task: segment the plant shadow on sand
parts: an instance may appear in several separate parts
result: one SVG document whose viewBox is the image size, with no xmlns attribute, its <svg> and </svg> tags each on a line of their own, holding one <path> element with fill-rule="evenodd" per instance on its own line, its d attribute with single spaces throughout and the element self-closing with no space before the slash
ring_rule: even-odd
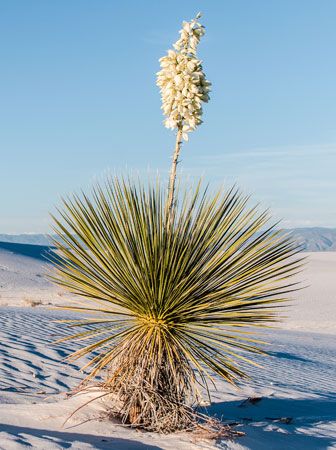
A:
<svg viewBox="0 0 336 450">
<path fill-rule="evenodd" d="M 336 444 L 336 398 L 332 397 L 326 398 L 321 397 L 310 399 L 270 398 L 263 398 L 254 404 L 248 401 L 218 402 L 207 408 L 207 413 L 227 421 L 242 424 L 238 429 L 245 432 L 246 436 L 239 439 L 237 449 L 244 448 L 255 450 L 276 450 L 293 449 L 318 450 L 335 448 Z"/>
<path fill-rule="evenodd" d="M 17 448 L 48 448 L 63 449 L 72 448 L 75 442 L 77 448 L 81 448 L 82 444 L 88 449 L 87 445 L 91 445 L 93 449 L 105 450 L 109 449 L 128 450 L 161 450 L 158 446 L 146 444 L 133 440 L 121 438 L 115 438 L 108 436 L 100 436 L 88 434 L 62 432 L 50 430 L 29 428 L 10 425 L 6 425 L 0 424 L 0 439 L 1 445 L 6 445 L 6 441 L 10 449 L 15 444 Z"/>
</svg>

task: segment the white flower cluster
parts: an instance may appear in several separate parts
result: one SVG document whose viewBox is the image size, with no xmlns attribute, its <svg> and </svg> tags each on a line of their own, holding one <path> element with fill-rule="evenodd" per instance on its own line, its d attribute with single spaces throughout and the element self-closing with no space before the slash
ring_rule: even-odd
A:
<svg viewBox="0 0 336 450">
<path fill-rule="evenodd" d="M 161 92 L 163 113 L 167 118 L 163 121 L 166 127 L 172 129 L 182 129 L 182 136 L 184 140 L 188 140 L 188 133 L 192 131 L 202 123 L 202 102 L 208 102 L 211 83 L 207 81 L 202 68 L 202 63 L 196 56 L 196 49 L 201 37 L 205 34 L 205 29 L 198 21 L 200 14 L 198 14 L 195 19 L 189 22 L 183 22 L 183 27 L 180 33 L 180 38 L 174 45 L 174 50 L 169 50 L 167 56 L 162 57 L 160 60 L 161 71 L 157 73 L 157 83 Z"/>
</svg>

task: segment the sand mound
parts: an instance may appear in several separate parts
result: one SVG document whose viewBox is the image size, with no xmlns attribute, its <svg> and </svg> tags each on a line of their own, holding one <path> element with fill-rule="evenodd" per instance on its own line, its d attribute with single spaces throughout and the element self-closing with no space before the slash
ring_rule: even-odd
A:
<svg viewBox="0 0 336 450">
<path fill-rule="evenodd" d="M 105 419 L 106 402 L 97 401 L 81 410 L 63 426 L 64 422 L 77 407 L 97 394 L 93 393 L 67 399 L 65 393 L 80 381 L 82 375 L 77 372 L 77 366 L 65 363 L 62 359 L 77 346 L 70 343 L 57 348 L 50 343 L 57 337 L 64 335 L 64 331 L 54 319 L 64 317 L 64 313 L 48 311 L 43 308 L 1 308 L 2 324 L 0 332 L 0 449 L 64 449 L 144 449 L 201 449 L 214 448 L 216 443 L 196 440 L 191 434 L 181 433 L 162 437 L 152 433 L 139 433 Z M 217 444 L 224 449 L 302 449 L 311 450 L 332 448 L 336 441 L 336 406 L 333 377 L 336 369 L 336 350 L 332 336 L 280 330 L 263 332 L 263 338 L 269 342 L 270 356 L 254 358 L 265 368 L 244 367 L 255 380 L 237 391 L 219 380 L 218 390 L 213 392 L 214 403 L 208 411 L 237 424 L 248 435 L 235 442 L 222 442 Z"/>
<path fill-rule="evenodd" d="M 86 361 L 80 361 L 78 365 L 64 363 L 64 358 L 77 347 L 73 342 L 59 346 L 51 345 L 55 339 L 68 333 L 54 320 L 67 317 L 63 311 L 51 311 L 42 306 L 21 308 L 4 306 L 23 306 L 69 304 L 70 298 L 47 281 L 44 274 L 51 266 L 44 257 L 42 247 L 8 244 L 0 247 L 0 307 L 1 317 L 0 340 L 0 450 L 35 448 L 43 450 L 54 449 L 144 449 L 201 449 L 214 448 L 215 442 L 198 441 L 189 433 L 160 436 L 150 433 L 140 433 L 106 420 L 106 402 L 97 401 L 82 409 L 63 426 L 70 414 L 80 405 L 95 394 L 67 398 L 66 393 L 80 382 L 83 376 L 77 369 Z M 299 278 L 310 286 L 297 294 L 281 327 L 286 329 L 268 330 L 260 336 L 271 344 L 265 348 L 270 354 L 268 358 L 257 356 L 252 359 L 263 365 L 263 369 L 245 365 L 245 369 L 254 379 L 238 391 L 219 381 L 213 393 L 213 404 L 208 411 L 236 424 L 247 435 L 236 442 L 220 442 L 216 444 L 218 448 L 236 450 L 250 449 L 261 450 L 305 449 L 311 450 L 336 448 L 336 404 L 334 384 L 336 369 L 336 348 L 335 344 L 336 322 L 336 253 L 309 253 L 306 270 Z"/>
</svg>

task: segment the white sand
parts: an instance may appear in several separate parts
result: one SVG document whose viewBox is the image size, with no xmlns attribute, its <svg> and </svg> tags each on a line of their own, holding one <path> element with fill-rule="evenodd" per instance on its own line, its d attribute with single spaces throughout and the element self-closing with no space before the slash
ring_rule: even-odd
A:
<svg viewBox="0 0 336 450">
<path fill-rule="evenodd" d="M 311 286 L 298 295 L 298 300 L 291 308 L 282 330 L 269 330 L 263 333 L 263 338 L 269 342 L 270 357 L 255 357 L 265 368 L 244 367 L 255 380 L 236 391 L 219 380 L 213 395 L 213 404 L 208 412 L 238 423 L 238 428 L 248 434 L 234 442 L 215 442 L 195 441 L 191 434 L 185 433 L 162 436 L 151 433 L 136 432 L 105 419 L 106 404 L 100 401 L 93 403 L 81 410 L 63 427 L 63 423 L 84 400 L 83 396 L 67 399 L 65 393 L 79 382 L 82 376 L 75 365 L 69 365 L 62 360 L 76 345 L 72 343 L 57 348 L 50 343 L 64 332 L 53 320 L 63 314 L 42 307 L 30 308 L 9 307 L 4 305 L 24 306 L 22 296 L 37 299 L 43 303 L 64 303 L 64 295 L 54 288 L 40 276 L 45 268 L 40 260 L 5 250 L 0 250 L 0 311 L 1 317 L 0 340 L 0 449 L 96 449 L 205 449 L 209 448 L 269 450 L 300 449 L 310 450 L 336 448 L 336 405 L 334 384 L 336 369 L 335 308 L 336 290 L 336 253 L 311 253 L 305 275 Z M 241 403 L 249 397 L 263 397 L 256 405 Z M 288 425 L 278 420 L 285 417 L 293 419 Z"/>
<path fill-rule="evenodd" d="M 287 318 L 281 326 L 287 329 L 292 329 L 322 333 L 329 333 L 336 334 L 336 252 L 315 252 L 313 253 L 303 253 L 307 257 L 306 266 L 298 279 L 306 287 L 302 290 L 295 293 L 293 301 L 291 305 L 286 312 Z"/>
<path fill-rule="evenodd" d="M 46 305 L 55 305 L 65 303 L 70 300 L 67 294 L 58 287 L 54 286 L 47 278 L 51 266 L 36 250 L 40 246 L 22 246 L 19 244 L 9 244 L 4 248 L 4 244 L 0 242 L 0 306 L 17 306 Z M 31 256 L 23 253 L 23 250 L 31 248 Z"/>
</svg>

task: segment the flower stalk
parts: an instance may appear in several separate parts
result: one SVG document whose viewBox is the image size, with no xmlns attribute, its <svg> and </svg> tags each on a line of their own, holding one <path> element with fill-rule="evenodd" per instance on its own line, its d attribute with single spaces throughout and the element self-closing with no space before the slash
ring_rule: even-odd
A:
<svg viewBox="0 0 336 450">
<path fill-rule="evenodd" d="M 172 164 L 171 168 L 168 188 L 167 209 L 167 227 L 171 224 L 174 218 L 174 206 L 175 188 L 176 178 L 177 166 L 179 162 L 179 157 L 183 140 L 182 136 L 183 134 L 182 126 L 180 125 L 177 132 L 176 139 L 175 147 L 173 155 Z"/>
<path fill-rule="evenodd" d="M 157 74 L 157 84 L 160 88 L 162 100 L 162 109 L 165 116 L 164 124 L 168 129 L 177 129 L 176 143 L 174 151 L 173 158 L 168 187 L 167 206 L 167 223 L 171 223 L 174 216 L 174 200 L 176 177 L 176 170 L 181 147 L 183 140 L 187 141 L 189 133 L 197 128 L 202 122 L 201 118 L 203 113 L 202 106 L 202 102 L 208 102 L 211 83 L 207 81 L 202 66 L 202 61 L 197 58 L 196 51 L 201 38 L 205 33 L 205 28 L 198 21 L 201 15 L 199 13 L 194 19 L 189 22 L 183 22 L 183 27 L 180 31 L 180 37 L 177 42 L 173 45 L 174 50 L 168 50 L 168 54 L 160 59 L 161 70 Z"/>
</svg>

